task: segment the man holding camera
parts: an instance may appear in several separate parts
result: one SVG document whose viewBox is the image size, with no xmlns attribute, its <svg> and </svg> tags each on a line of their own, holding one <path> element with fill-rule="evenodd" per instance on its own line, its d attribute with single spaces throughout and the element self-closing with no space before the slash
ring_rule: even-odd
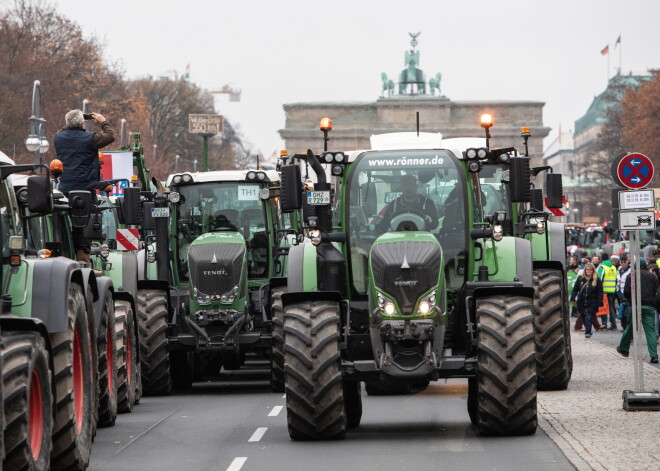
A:
<svg viewBox="0 0 660 471">
<path fill-rule="evenodd" d="M 96 199 L 95 193 L 100 177 L 100 170 L 98 150 L 112 143 L 115 138 L 115 130 L 102 114 L 96 113 L 84 114 L 79 108 L 68 112 L 65 116 L 65 127 L 55 134 L 54 142 L 57 158 L 62 162 L 63 170 L 60 180 L 58 189 L 68 196 L 69 191 L 86 190 L 92 192 L 92 201 Z M 90 242 L 82 237 L 82 230 L 73 230 L 73 236 L 77 259 L 90 265 Z M 92 120 L 101 125 L 102 129 L 100 133 L 85 131 L 84 126 L 84 120 Z"/>
</svg>

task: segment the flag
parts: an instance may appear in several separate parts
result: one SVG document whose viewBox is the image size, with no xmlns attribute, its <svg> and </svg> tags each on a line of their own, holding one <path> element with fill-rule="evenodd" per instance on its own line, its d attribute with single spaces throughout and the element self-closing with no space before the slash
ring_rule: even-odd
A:
<svg viewBox="0 0 660 471">
<path fill-rule="evenodd" d="M 609 52 L 609 45 L 606 46 L 606 47 L 601 50 L 601 55 L 607 55 Z"/>
<path fill-rule="evenodd" d="M 621 35 L 619 35 L 615 43 L 615 49 L 621 42 Z"/>
<path fill-rule="evenodd" d="M 184 72 L 181 77 L 183 79 L 189 79 L 190 77 L 190 64 L 187 64 Z"/>
</svg>

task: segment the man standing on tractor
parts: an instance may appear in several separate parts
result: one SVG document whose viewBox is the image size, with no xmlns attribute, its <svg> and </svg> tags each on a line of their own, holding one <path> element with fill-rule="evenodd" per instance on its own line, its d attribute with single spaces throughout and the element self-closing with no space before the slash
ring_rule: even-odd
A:
<svg viewBox="0 0 660 471">
<path fill-rule="evenodd" d="M 388 230 L 393 217 L 399 214 L 412 212 L 423 216 L 425 227 L 420 227 L 416 230 L 432 230 L 436 228 L 438 224 L 438 215 L 437 210 L 433 201 L 427 197 L 418 193 L 418 185 L 417 178 L 412 174 L 405 174 L 401 180 L 401 188 L 402 194 L 386 206 L 383 216 L 378 228 L 383 232 Z"/>
<path fill-rule="evenodd" d="M 98 150 L 112 143 L 115 138 L 115 130 L 102 114 L 97 113 L 85 114 L 79 109 L 75 109 L 68 112 L 65 116 L 65 126 L 54 137 L 54 144 L 57 156 L 64 166 L 58 189 L 68 196 L 69 191 L 80 190 L 88 190 L 92 195 L 92 202 L 96 199 L 95 191 L 100 178 L 100 168 L 98 154 Z M 74 228 L 73 235 L 77 260 L 85 262 L 90 266 L 90 241 L 82 237 L 82 230 Z M 100 133 L 91 132 L 84 130 L 84 123 L 85 119 L 94 121 L 100 125 L 102 129 Z"/>
</svg>

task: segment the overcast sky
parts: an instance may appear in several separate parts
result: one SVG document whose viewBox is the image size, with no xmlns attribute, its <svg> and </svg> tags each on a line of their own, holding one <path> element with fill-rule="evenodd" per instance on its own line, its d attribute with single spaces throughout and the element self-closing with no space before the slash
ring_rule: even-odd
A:
<svg viewBox="0 0 660 471">
<path fill-rule="evenodd" d="M 284 146 L 276 131 L 284 127 L 283 103 L 315 101 L 374 101 L 380 96 L 382 71 L 395 80 L 404 66 L 404 52 L 411 47 L 408 32 L 419 33 L 420 66 L 429 77 L 442 72 L 441 93 L 452 100 L 536 100 L 545 102 L 543 123 L 552 128 L 546 147 L 561 124 L 562 130 L 573 129 L 575 120 L 584 114 L 593 98 L 605 88 L 608 74 L 613 75 L 619 66 L 619 48 L 614 45 L 621 34 L 623 72 L 644 73 L 650 68 L 660 68 L 660 0 L 552 0 L 548 1 L 480 0 L 441 1 L 343 0 L 322 1 L 308 0 L 114 0 L 110 3 L 55 0 L 59 12 L 81 25 L 86 36 L 94 36 L 105 44 L 108 59 L 122 64 L 128 78 L 163 75 L 174 70 L 180 75 L 190 63 L 190 80 L 206 89 L 218 89 L 227 83 L 242 90 L 241 102 L 229 102 L 227 95 L 217 95 L 216 110 L 234 123 L 261 154 L 267 156 Z M 603 56 L 600 51 L 609 43 L 609 56 Z"/>
</svg>

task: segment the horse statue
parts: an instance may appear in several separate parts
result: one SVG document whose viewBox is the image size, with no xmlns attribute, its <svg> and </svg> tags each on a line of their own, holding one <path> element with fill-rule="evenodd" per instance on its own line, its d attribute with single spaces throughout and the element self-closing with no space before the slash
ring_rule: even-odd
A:
<svg viewBox="0 0 660 471">
<path fill-rule="evenodd" d="M 434 95 L 435 88 L 436 89 L 438 90 L 438 95 L 441 96 L 440 86 L 441 78 L 441 74 L 437 72 L 436 76 L 429 79 L 429 94 Z"/>
<path fill-rule="evenodd" d="M 392 96 L 394 93 L 394 81 L 388 78 L 385 72 L 381 74 L 382 84 L 382 96 L 385 96 L 385 92 L 387 92 L 387 96 Z"/>
</svg>

